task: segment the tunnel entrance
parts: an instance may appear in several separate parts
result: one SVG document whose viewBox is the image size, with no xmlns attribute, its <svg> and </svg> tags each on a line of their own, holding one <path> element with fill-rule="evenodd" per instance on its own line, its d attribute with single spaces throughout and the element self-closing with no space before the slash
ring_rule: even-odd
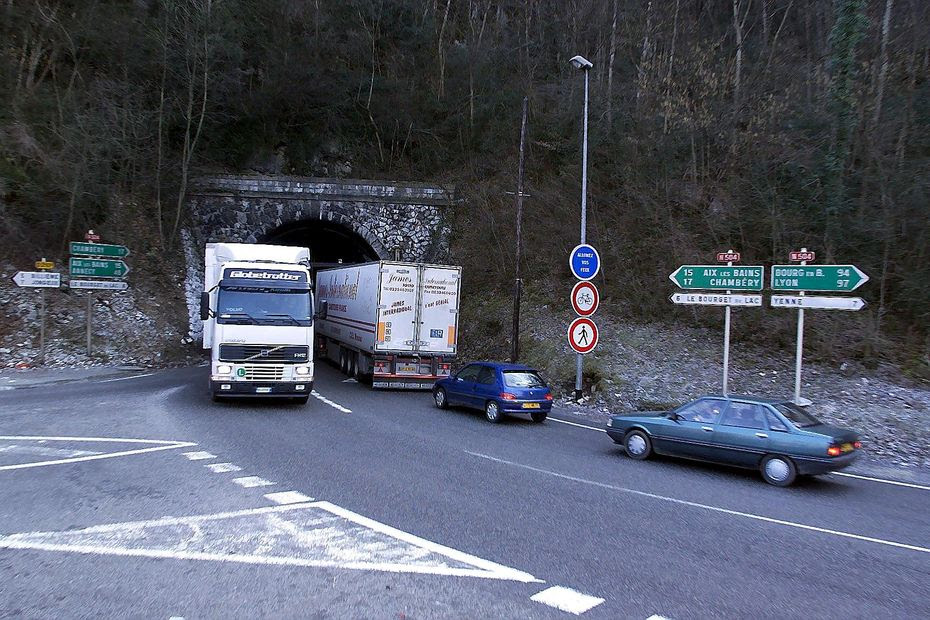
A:
<svg viewBox="0 0 930 620">
<path fill-rule="evenodd" d="M 259 243 L 305 247 L 310 249 L 313 271 L 343 264 L 361 263 L 381 260 L 378 254 L 362 236 L 342 224 L 324 220 L 301 220 L 284 224 L 272 230 L 259 239 Z"/>
</svg>

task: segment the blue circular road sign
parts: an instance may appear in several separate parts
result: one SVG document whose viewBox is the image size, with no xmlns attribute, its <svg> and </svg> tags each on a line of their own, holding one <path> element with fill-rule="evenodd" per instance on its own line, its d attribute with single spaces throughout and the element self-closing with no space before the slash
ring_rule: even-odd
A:
<svg viewBox="0 0 930 620">
<path fill-rule="evenodd" d="M 569 266 L 574 276 L 580 280 L 586 281 L 594 278 L 600 270 L 600 260 L 599 255 L 595 248 L 587 244 L 582 244 L 575 247 L 572 251 L 569 258 Z"/>
</svg>

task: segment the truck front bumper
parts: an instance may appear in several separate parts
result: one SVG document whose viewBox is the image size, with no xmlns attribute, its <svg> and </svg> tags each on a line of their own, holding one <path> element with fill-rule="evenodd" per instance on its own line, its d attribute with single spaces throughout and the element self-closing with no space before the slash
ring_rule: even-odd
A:
<svg viewBox="0 0 930 620">
<path fill-rule="evenodd" d="M 264 382 L 260 381 L 220 381 L 211 379 L 210 384 L 211 391 L 217 396 L 244 397 L 291 397 L 309 395 L 313 389 L 313 381 Z"/>
</svg>

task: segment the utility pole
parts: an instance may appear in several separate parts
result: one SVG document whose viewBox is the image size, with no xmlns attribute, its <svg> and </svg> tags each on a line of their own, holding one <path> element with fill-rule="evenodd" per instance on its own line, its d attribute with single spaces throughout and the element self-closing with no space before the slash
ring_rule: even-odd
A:
<svg viewBox="0 0 930 620">
<path fill-rule="evenodd" d="M 519 330 L 520 308 L 522 289 L 521 269 L 522 255 L 522 219 L 523 205 L 524 155 L 528 105 L 528 96 L 523 98 L 520 138 L 519 160 L 516 199 L 516 257 L 514 295 L 512 336 L 511 362 L 516 363 L 519 357 Z"/>
</svg>

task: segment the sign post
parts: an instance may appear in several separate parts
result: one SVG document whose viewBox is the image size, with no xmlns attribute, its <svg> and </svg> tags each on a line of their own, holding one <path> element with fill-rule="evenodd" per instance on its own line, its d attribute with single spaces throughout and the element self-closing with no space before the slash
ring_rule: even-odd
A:
<svg viewBox="0 0 930 620">
<path fill-rule="evenodd" d="M 86 341 L 87 355 L 90 356 L 92 349 L 92 332 L 93 290 L 123 291 L 129 287 L 124 279 L 131 269 L 122 259 L 130 255 L 128 246 L 100 243 L 101 237 L 90 229 L 84 236 L 85 242 L 70 242 L 69 275 L 69 288 L 77 290 L 86 289 Z M 105 278 L 104 280 L 78 278 Z"/>
<path fill-rule="evenodd" d="M 61 280 L 61 274 L 44 270 L 54 268 L 54 263 L 44 259 L 35 262 L 36 268 L 43 271 L 27 272 L 17 272 L 12 279 L 17 286 L 28 288 L 39 288 L 40 292 L 39 307 L 39 333 L 40 363 L 44 363 L 45 357 L 45 333 L 46 311 L 45 288 L 59 288 Z"/>
<path fill-rule="evenodd" d="M 575 398 L 580 401 L 582 391 L 583 355 L 593 350 L 597 339 L 597 327 L 590 319 L 586 318 L 594 313 L 599 302 L 599 298 L 596 287 L 589 282 L 596 276 L 600 268 L 600 259 L 597 250 L 592 246 L 585 243 L 585 224 L 583 219 L 581 234 L 581 243 L 573 249 L 569 257 L 569 267 L 573 274 L 580 282 L 572 289 L 572 304 L 577 313 L 583 317 L 574 321 L 569 328 L 569 340 L 572 347 L 577 352 L 576 363 Z M 591 337 L 588 333 L 588 329 L 593 330 L 593 342 L 589 348 L 584 345 L 578 346 L 576 339 L 588 341 Z"/>
</svg>

